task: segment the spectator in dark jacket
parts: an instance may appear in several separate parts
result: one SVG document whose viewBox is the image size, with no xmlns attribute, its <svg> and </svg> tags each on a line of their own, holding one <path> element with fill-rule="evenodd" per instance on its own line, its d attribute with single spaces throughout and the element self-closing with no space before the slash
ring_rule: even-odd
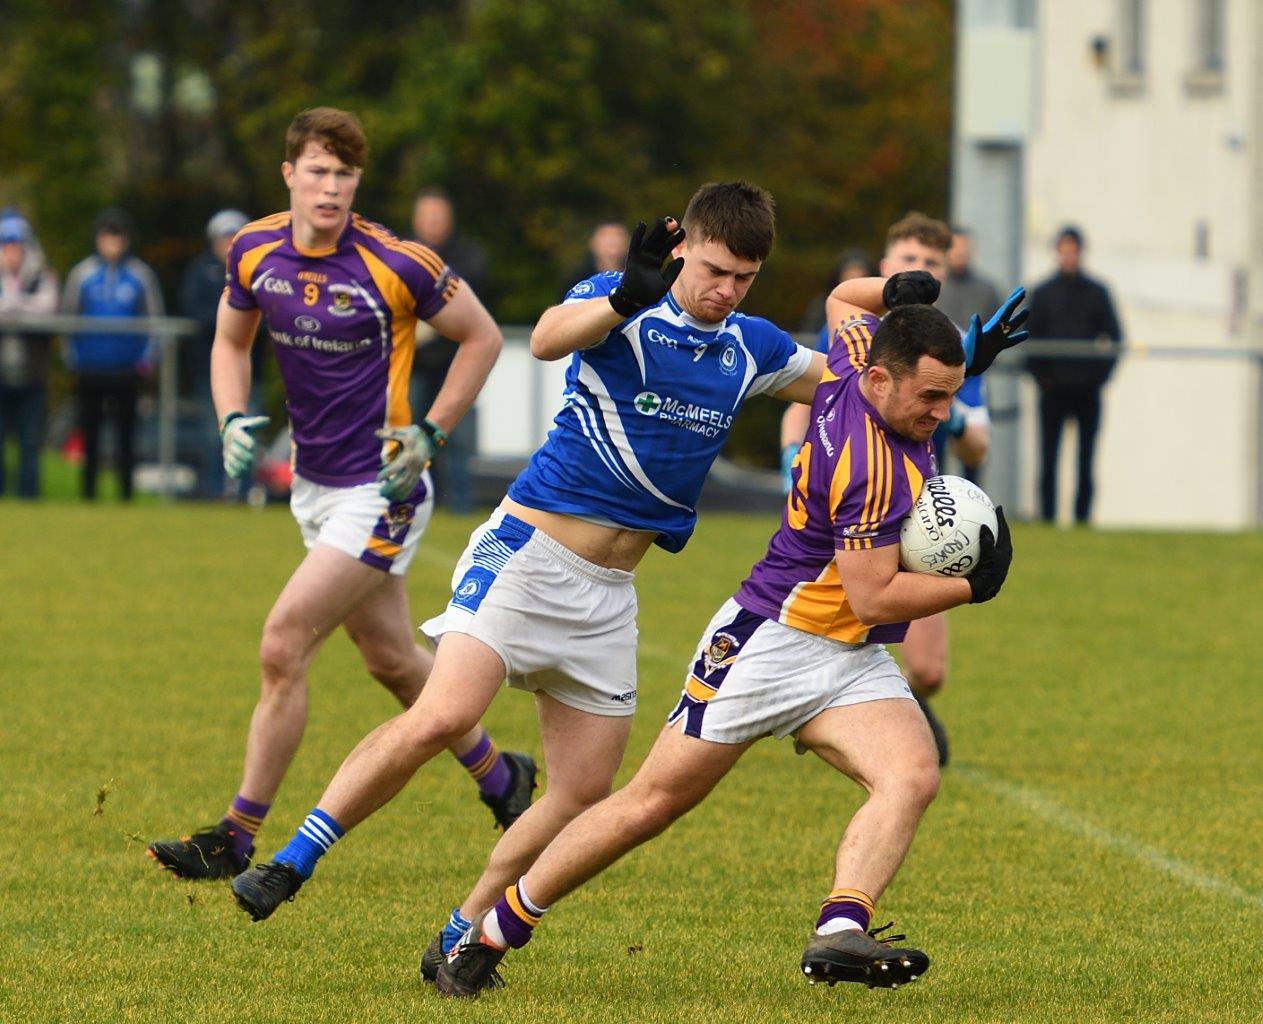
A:
<svg viewBox="0 0 1263 1024">
<path fill-rule="evenodd" d="M 987 278 L 977 273 L 973 267 L 973 239 L 969 228 L 954 225 L 951 229 L 952 241 L 947 256 L 947 271 L 936 306 L 963 329 L 967 329 L 972 315 L 978 313 L 985 316 L 1000 306 L 1001 297 L 995 285 Z"/>
<path fill-rule="evenodd" d="M 199 470 L 199 490 L 202 497 L 213 499 L 223 498 L 224 480 L 222 447 L 210 387 L 210 353 L 219 305 L 225 286 L 226 261 L 234 235 L 250 221 L 244 213 L 230 208 L 215 213 L 206 226 L 208 246 L 187 265 L 181 283 L 179 308 L 181 315 L 197 321 L 202 326 L 199 334 L 187 341 L 181 352 L 188 368 L 191 395 L 201 410 L 201 454 Z M 255 344 L 252 354 L 264 351 L 264 346 Z M 257 368 L 251 381 L 257 378 Z"/>
<path fill-rule="evenodd" d="M 6 491 L 5 443 L 10 430 L 16 435 L 18 444 L 17 495 L 30 500 L 39 496 L 39 460 L 43 437 L 50 335 L 44 332 L 0 331 L 0 496 Z M 57 306 L 57 284 L 55 274 L 44 265 L 43 256 L 27 221 L 14 210 L 0 214 L 0 315 L 35 316 L 54 313 Z"/>
<path fill-rule="evenodd" d="M 100 451 L 100 432 L 105 410 L 111 410 L 117 430 L 117 470 L 123 501 L 131 501 L 133 486 L 135 420 L 140 381 L 150 375 L 158 350 L 155 340 L 142 333 L 81 332 L 71 336 L 67 362 L 76 375 L 79 415 L 84 441 L 84 460 L 80 488 L 85 499 L 95 500 Z M 128 253 L 134 233 L 131 218 L 121 209 L 108 209 L 99 215 L 94 225 L 96 253 L 76 265 L 68 276 L 62 299 L 63 313 L 91 317 L 126 318 L 164 315 L 164 308 L 157 280 L 150 266 Z"/>
<path fill-rule="evenodd" d="M 1028 325 L 1032 339 L 1077 342 L 1092 353 L 1081 357 L 1033 356 L 1026 361 L 1040 391 L 1041 462 L 1040 493 L 1042 519 L 1050 523 L 1056 517 L 1056 470 L 1062 430 L 1068 417 L 1077 420 L 1079 445 L 1078 480 L 1074 511 L 1076 523 L 1089 522 L 1094 491 L 1093 459 L 1101 412 L 1101 392 L 1113 369 L 1123 336 L 1107 287 L 1081 272 L 1083 235 L 1076 227 L 1065 227 L 1056 239 L 1057 273 L 1031 291 Z"/>
<path fill-rule="evenodd" d="M 478 244 L 457 230 L 453 203 L 444 189 L 433 187 L 419 191 L 414 203 L 412 228 L 415 239 L 433 250 L 486 302 L 489 293 L 487 257 Z M 451 434 L 440 458 L 435 459 L 430 468 L 435 480 L 436 502 L 456 512 L 468 512 L 473 506 L 472 482 L 469 461 L 477 449 L 477 409 L 472 407 Z M 418 420 L 425 415 L 441 388 L 456 352 L 456 343 L 440 336 L 423 321 L 418 321 L 410 401 L 414 417 Z"/>
</svg>

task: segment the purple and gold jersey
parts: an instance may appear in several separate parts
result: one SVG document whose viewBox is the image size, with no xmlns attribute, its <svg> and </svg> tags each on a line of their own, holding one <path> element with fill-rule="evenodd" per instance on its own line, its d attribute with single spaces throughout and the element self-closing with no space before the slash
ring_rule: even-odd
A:
<svg viewBox="0 0 1263 1024">
<path fill-rule="evenodd" d="M 285 211 L 249 224 L 234 239 L 227 263 L 227 301 L 234 309 L 262 311 L 285 386 L 293 443 L 293 470 L 309 481 L 328 486 L 352 486 L 374 481 L 381 466 L 382 442 L 373 435 L 376 430 L 413 423 L 408 397 L 417 321 L 437 314 L 453 296 L 460 281 L 433 251 L 418 243 L 401 241 L 386 229 L 353 213 L 335 246 L 314 250 L 298 247 L 291 234 L 291 214 Z"/>
<path fill-rule="evenodd" d="M 828 356 L 828 364 L 813 400 L 809 430 L 792 468 L 793 481 L 780 529 L 773 535 L 765 557 L 755 565 L 734 598 L 743 608 L 797 629 L 849 643 L 896 643 L 903 640 L 908 623 L 867 626 L 852 611 L 836 566 L 835 551 L 868 549 L 899 543 L 901 521 L 909 514 L 925 479 L 936 474 L 932 445 L 903 438 L 888 427 L 860 390 L 860 378 L 879 318 L 866 314 L 843 323 Z"/>
</svg>

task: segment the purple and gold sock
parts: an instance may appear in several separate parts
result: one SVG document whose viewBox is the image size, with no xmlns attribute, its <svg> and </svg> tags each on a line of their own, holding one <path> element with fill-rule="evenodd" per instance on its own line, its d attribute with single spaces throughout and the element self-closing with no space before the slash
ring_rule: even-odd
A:
<svg viewBox="0 0 1263 1024">
<path fill-rule="evenodd" d="M 232 831 L 234 851 L 238 858 L 245 859 L 252 852 L 255 838 L 270 808 L 270 804 L 255 803 L 238 793 L 220 824 Z"/>
<path fill-rule="evenodd" d="M 504 758 L 492 742 L 484 730 L 478 743 L 467 753 L 457 756 L 458 761 L 463 765 L 478 784 L 481 793 L 497 798 L 504 796 L 508 790 L 511 779 L 510 770 Z"/>
<path fill-rule="evenodd" d="M 815 930 L 822 935 L 853 925 L 865 932 L 868 928 L 875 910 L 873 900 L 862 891 L 855 889 L 840 888 L 832 891 L 823 903 Z"/>
<path fill-rule="evenodd" d="M 484 935 L 494 944 L 520 949 L 530 941 L 533 929 L 540 921 L 547 908 L 541 908 L 532 903 L 526 895 L 520 879 L 517 884 L 508 888 L 484 921 Z"/>
</svg>

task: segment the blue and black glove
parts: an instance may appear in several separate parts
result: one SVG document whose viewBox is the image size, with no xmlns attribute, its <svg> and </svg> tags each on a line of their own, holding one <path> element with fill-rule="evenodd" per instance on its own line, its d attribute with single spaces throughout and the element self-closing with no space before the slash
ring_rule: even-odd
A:
<svg viewBox="0 0 1263 1024">
<path fill-rule="evenodd" d="M 632 235 L 621 282 L 607 298 L 613 309 L 625 318 L 633 316 L 641 309 L 658 303 L 668 291 L 685 263 L 681 256 L 663 267 L 673 250 L 684 240 L 685 233 L 682 227 L 668 228 L 668 222 L 675 224 L 674 218 L 663 217 L 658 219 L 647 232 L 645 222 L 639 222 Z"/>
<path fill-rule="evenodd" d="M 253 469 L 258 447 L 252 432 L 267 424 L 271 420 L 266 416 L 245 416 L 242 412 L 234 411 L 225 415 L 220 425 L 220 435 L 223 448 L 223 463 L 227 477 L 236 480 L 248 477 Z"/>
<path fill-rule="evenodd" d="M 1029 314 L 1027 309 L 1016 309 L 1025 299 L 1025 288 L 1017 287 L 983 326 L 977 314 L 972 315 L 969 328 L 962 340 L 966 357 L 966 377 L 977 376 L 985 372 L 1001 352 L 1018 344 L 1030 336 L 1028 331 L 1019 329 L 1025 322 Z"/>
</svg>

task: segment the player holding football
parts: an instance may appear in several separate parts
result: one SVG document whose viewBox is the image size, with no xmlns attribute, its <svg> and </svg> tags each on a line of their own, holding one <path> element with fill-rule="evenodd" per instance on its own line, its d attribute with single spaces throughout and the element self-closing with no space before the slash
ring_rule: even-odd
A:
<svg viewBox="0 0 1263 1024">
<path fill-rule="evenodd" d="M 850 822 L 838 851 L 833 883 L 803 955 L 802 969 L 812 980 L 853 981 L 889 988 L 916 979 L 930 964 L 924 952 L 892 946 L 868 931 L 874 908 L 909 848 L 920 817 L 937 792 L 938 770 L 933 738 L 885 644 L 901 641 L 909 620 L 996 597 L 1006 577 L 1012 552 L 1007 525 L 998 510 L 998 537 L 984 529 L 980 559 L 968 580 L 899 571 L 899 527 L 935 466 L 930 437 L 947 416 L 966 373 L 980 373 L 1008 342 L 1001 324 L 987 336 L 973 331 L 964 346 L 952 321 L 929 306 L 939 287 L 927 273 L 902 274 L 890 279 L 859 279 L 839 284 L 828 300 L 829 322 L 840 326 L 811 409 L 811 430 L 794 463 L 794 482 L 780 528 L 738 592 L 718 611 L 704 631 L 680 699 L 643 766 L 627 786 L 574 820 L 487 913 L 481 914 L 438 968 L 437 987 L 447 995 L 471 996 L 499 980 L 494 971 L 507 950 L 525 945 L 547 908 L 635 847 L 657 835 L 702 800 L 758 738 L 791 736 L 867 789 L 870 796 Z M 883 321 L 876 318 L 882 307 L 895 307 Z"/>
<path fill-rule="evenodd" d="M 766 320 L 735 312 L 772 248 L 775 230 L 772 197 L 761 188 L 742 182 L 704 184 L 691 199 L 680 227 L 667 217 L 634 232 L 625 271 L 601 273 L 574 286 L 563 303 L 543 312 L 531 338 L 532 353 L 540 359 L 570 359 L 562 408 L 548 437 L 489 521 L 476 530 L 454 573 L 452 602 L 422 629 L 442 638 L 427 687 L 413 708 L 374 731 L 351 753 L 293 840 L 272 859 L 233 881 L 238 901 L 255 920 L 264 918 L 298 890 L 330 843 L 392 798 L 424 763 L 480 718 L 503 682 L 535 693 L 548 777 L 547 791 L 499 841 L 483 876 L 427 953 L 428 972 L 436 971 L 440 945 L 450 948 L 476 913 L 485 911 L 572 818 L 608 795 L 628 737 L 637 694 L 634 569 L 652 545 L 679 552 L 693 532 L 701 486 L 743 402 L 761 392 L 792 401 L 809 401 L 824 368 L 824 355 L 810 353 Z"/>
<path fill-rule="evenodd" d="M 940 767 L 948 763 L 949 747 L 947 733 L 927 702 L 940 691 L 946 679 L 949 655 L 947 615 L 933 615 L 911 622 L 900 652 L 908 681 L 934 735 Z M 885 278 L 900 272 L 919 271 L 929 273 L 941 285 L 946 275 L 948 252 L 953 240 L 948 224 L 913 211 L 890 227 L 879 271 Z M 932 440 L 939 460 L 948 444 L 966 467 L 977 468 L 985 456 L 988 444 L 990 421 L 979 376 L 969 376 L 954 399 L 948 419 L 938 427 Z M 781 418 L 782 464 L 786 473 L 807 431 L 810 411 L 800 406 L 790 406 Z M 821 333 L 820 351 L 827 352 L 833 336 L 831 324 L 826 324 Z M 1000 308 L 1000 315 L 1011 315 L 1019 301 L 1013 293 Z M 1013 317 L 1013 328 L 1019 327 L 1026 315 Z"/>
<path fill-rule="evenodd" d="M 404 577 L 433 508 L 426 466 L 478 394 L 501 348 L 501 332 L 477 298 L 429 248 L 396 237 L 351 211 L 368 148 L 356 116 L 326 107 L 300 112 L 288 129 L 282 175 L 290 193 L 290 209 L 245 226 L 232 243 L 211 356 L 212 389 L 221 427 L 226 471 L 238 479 L 250 474 L 257 448 L 253 434 L 267 418 L 244 416 L 250 381 L 250 348 L 261 316 L 266 323 L 285 385 L 293 442 L 294 478 L 291 501 L 308 553 L 279 596 L 264 624 L 261 648 L 262 692 L 249 729 L 242 783 L 224 818 L 216 826 L 183 839 L 154 842 L 148 855 L 186 879 L 236 876 L 250 863 L 254 839 L 301 740 L 307 716 L 307 667 L 327 637 L 341 624 L 356 644 L 370 673 L 406 707 L 414 703 L 430 671 L 433 657 L 415 643 Z M 529 805 L 536 767 L 525 755 L 499 754 L 475 719 L 447 744 L 478 781 L 482 797 L 506 829 Z M 407 397 L 416 322 L 421 318 L 461 344 L 445 385 L 421 423 L 414 423 Z"/>
</svg>

